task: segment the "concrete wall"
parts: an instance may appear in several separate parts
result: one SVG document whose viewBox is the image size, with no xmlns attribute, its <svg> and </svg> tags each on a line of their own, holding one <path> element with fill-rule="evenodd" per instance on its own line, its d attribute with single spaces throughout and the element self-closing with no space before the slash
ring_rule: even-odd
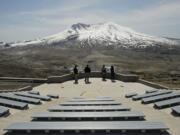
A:
<svg viewBox="0 0 180 135">
<path fill-rule="evenodd" d="M 32 86 L 27 86 L 20 88 L 16 90 L 0 90 L 0 93 L 15 92 L 22 91 L 28 91 L 32 90 Z"/>
<path fill-rule="evenodd" d="M 47 82 L 47 79 L 41 78 L 24 78 L 10 77 L 0 77 L 0 80 L 10 81 L 21 82 L 35 83 L 43 83 Z"/>
<path fill-rule="evenodd" d="M 155 83 L 151 82 L 141 79 L 139 79 L 138 82 L 151 87 L 158 89 L 170 89 L 168 87 Z"/>
<path fill-rule="evenodd" d="M 17 90 L 18 91 L 29 91 L 33 89 L 33 87 L 31 86 L 27 86 L 23 87 Z"/>
<path fill-rule="evenodd" d="M 0 80 L 12 81 L 21 82 L 39 83 L 60 83 L 65 82 L 71 80 L 75 79 L 74 78 L 73 74 L 64 74 L 66 75 L 58 76 L 51 76 L 46 79 L 40 78 L 23 78 L 7 77 L 0 77 Z M 168 89 L 168 87 L 155 83 L 151 82 L 141 79 L 139 79 L 139 76 L 131 74 L 116 74 L 115 77 L 116 80 L 118 80 L 126 82 L 138 82 L 151 87 L 159 89 Z M 101 78 L 101 72 L 99 72 L 93 71 L 90 75 L 90 77 L 97 78 Z M 21 89 L 16 90 L 18 91 L 25 91 L 32 90 L 32 87 L 30 86 L 28 86 Z M 84 78 L 85 74 L 84 73 L 80 73 L 79 75 L 79 79 L 80 79 Z M 107 78 L 110 79 L 110 75 L 111 74 L 107 73 Z M 8 92 L 12 90 L 7 91 Z"/>
<path fill-rule="evenodd" d="M 74 78 L 73 74 L 65 74 L 67 75 L 57 76 L 52 76 L 48 77 L 47 82 L 50 83 L 58 83 L 67 81 L 71 80 L 75 79 Z M 116 80 L 120 80 L 126 82 L 134 82 L 138 81 L 139 77 L 136 75 L 132 75 L 128 74 L 130 75 L 122 74 L 116 74 L 115 77 Z M 90 76 L 91 77 L 96 78 L 100 78 L 102 77 L 101 72 L 97 72 L 95 71 L 91 73 Z M 79 79 L 84 78 L 85 74 L 84 73 L 80 73 L 78 77 Z M 110 79 L 110 75 L 111 74 L 107 73 L 107 78 Z"/>
</svg>

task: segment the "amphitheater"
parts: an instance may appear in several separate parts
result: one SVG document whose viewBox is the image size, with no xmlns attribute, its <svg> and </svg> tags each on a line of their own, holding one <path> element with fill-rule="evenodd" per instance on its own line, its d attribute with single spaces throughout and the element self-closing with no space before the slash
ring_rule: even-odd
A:
<svg viewBox="0 0 180 135">
<path fill-rule="evenodd" d="M 179 127 L 180 123 L 179 114 L 180 92 L 166 89 L 159 85 L 152 84 L 141 80 L 135 75 L 116 75 L 116 80 L 114 81 L 108 79 L 104 82 L 100 77 L 100 73 L 95 73 L 91 76 L 89 85 L 84 83 L 83 75 L 80 75 L 79 84 L 74 84 L 72 75 L 66 75 L 58 77 L 50 77 L 46 80 L 42 84 L 31 89 L 25 89 L 25 91 L 0 93 L 0 106 L 1 110 L 0 125 L 0 134 L 16 135 L 45 134 L 108 134 L 131 135 L 163 135 L 167 134 L 172 135 L 180 135 L 180 131 Z"/>
</svg>

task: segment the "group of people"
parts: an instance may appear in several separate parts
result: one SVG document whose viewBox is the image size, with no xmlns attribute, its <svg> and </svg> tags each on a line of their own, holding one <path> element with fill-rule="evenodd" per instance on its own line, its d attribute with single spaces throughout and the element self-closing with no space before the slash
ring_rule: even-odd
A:
<svg viewBox="0 0 180 135">
<path fill-rule="evenodd" d="M 102 78 L 103 81 L 106 81 L 107 75 L 107 70 L 105 66 L 106 65 L 103 65 L 101 70 Z M 110 74 L 111 80 L 114 80 L 115 79 L 115 75 L 114 66 L 111 66 L 110 69 Z"/>
<path fill-rule="evenodd" d="M 84 67 L 85 79 L 85 83 L 90 83 L 89 79 L 91 72 L 91 67 L 90 69 L 89 65 L 86 65 L 85 69 Z M 73 70 L 74 74 L 75 85 L 76 84 L 78 84 L 78 76 L 79 72 L 78 67 L 76 64 Z M 102 80 L 105 81 L 106 81 L 107 75 L 107 69 L 105 65 L 103 65 L 101 70 Z M 115 75 L 114 66 L 111 66 L 110 69 L 110 77 L 113 82 L 115 78 Z"/>
</svg>

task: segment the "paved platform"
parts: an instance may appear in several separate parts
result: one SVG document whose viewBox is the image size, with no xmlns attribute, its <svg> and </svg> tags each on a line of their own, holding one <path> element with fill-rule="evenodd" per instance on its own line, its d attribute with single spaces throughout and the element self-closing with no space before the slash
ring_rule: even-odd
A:
<svg viewBox="0 0 180 135">
<path fill-rule="evenodd" d="M 128 107 L 132 110 L 143 112 L 146 117 L 147 122 L 148 121 L 160 121 L 166 124 L 169 129 L 170 130 L 168 132 L 172 135 L 179 135 L 180 131 L 179 127 L 180 123 L 179 117 L 175 117 L 171 114 L 172 110 L 170 109 L 165 109 L 158 111 L 160 110 L 153 109 L 153 105 L 144 105 L 140 103 L 142 102 L 136 101 L 137 102 L 130 100 L 132 99 L 125 98 L 125 94 L 127 94 L 131 92 L 135 92 L 139 94 L 144 94 L 146 90 L 149 90 L 154 88 L 138 83 L 131 82 L 126 83 L 121 81 L 111 82 L 111 80 L 107 80 L 106 82 L 102 81 L 102 79 L 98 78 L 90 78 L 91 84 L 86 84 L 84 83 L 84 79 L 79 80 L 79 84 L 74 84 L 74 81 L 68 81 L 64 83 L 60 84 L 61 83 L 49 84 L 45 84 L 38 86 L 33 89 L 35 91 L 39 91 L 41 95 L 45 96 L 48 94 L 56 94 L 60 95 L 60 99 L 53 99 L 52 101 L 48 102 L 43 102 L 42 105 L 29 105 L 30 109 L 26 110 L 18 110 L 10 109 L 10 111 L 11 115 L 6 118 L 0 118 L 0 133 L 1 135 L 5 133 L 6 132 L 2 130 L 11 124 L 18 122 L 27 122 L 31 121 L 31 115 L 39 112 L 46 111 L 51 107 L 70 100 L 74 97 L 88 98 L 105 97 L 113 97 L 114 100 L 119 102 Z"/>
</svg>

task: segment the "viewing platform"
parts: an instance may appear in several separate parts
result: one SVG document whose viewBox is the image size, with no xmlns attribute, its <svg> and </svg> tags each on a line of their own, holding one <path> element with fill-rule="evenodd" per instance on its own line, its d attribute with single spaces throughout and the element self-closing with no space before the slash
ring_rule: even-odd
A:
<svg viewBox="0 0 180 135">
<path fill-rule="evenodd" d="M 139 81 L 139 77 L 135 75 L 127 75 L 122 77 L 117 75 L 115 80 L 106 79 L 106 81 L 102 81 L 101 74 L 95 72 L 90 78 L 90 83 L 87 84 L 84 82 L 83 73 L 80 77 L 78 84 L 74 84 L 73 76 L 72 74 L 60 76 L 48 77 L 46 82 L 38 86 L 34 87 L 30 90 L 21 91 L 22 94 L 16 96 L 21 96 L 24 98 L 36 98 L 45 97 L 48 95 L 58 95 L 60 98 L 55 98 L 49 97 L 52 99 L 50 101 L 42 100 L 40 105 L 32 104 L 28 103 L 28 109 L 24 110 L 9 108 L 10 116 L 0 118 L 0 135 L 6 133 L 5 129 L 14 131 L 20 127 L 14 123 L 20 122 L 28 130 L 24 130 L 28 135 L 30 131 L 34 132 L 33 123 L 33 119 L 38 120 L 42 120 L 47 123 L 45 127 L 40 121 L 40 124 L 39 130 L 43 133 L 49 134 L 50 132 L 54 132 L 49 125 L 48 121 L 52 120 L 51 122 L 56 125 L 56 131 L 60 131 L 71 130 L 70 128 L 57 127 L 63 125 L 57 120 L 64 119 L 70 120 L 74 119 L 79 121 L 89 119 L 95 122 L 98 120 L 103 120 L 106 128 L 108 125 L 109 130 L 103 129 L 103 132 L 108 133 L 114 130 L 123 133 L 129 133 L 129 130 L 134 130 L 143 135 L 144 132 L 149 132 L 152 130 L 156 130 L 154 125 L 157 124 L 158 126 L 158 130 L 162 131 L 168 130 L 169 135 L 179 135 L 180 129 L 179 131 L 178 125 L 180 125 L 179 117 L 175 117 L 170 113 L 172 112 L 171 108 L 167 108 L 160 111 L 153 108 L 153 104 L 146 104 L 148 105 L 141 104 L 141 101 L 134 101 L 130 98 L 127 98 L 124 96 L 130 93 L 135 93 L 138 95 L 148 94 L 152 95 L 157 95 L 151 93 L 158 92 L 158 90 L 151 92 L 155 88 L 144 84 Z M 133 124 L 128 121 L 133 119 L 133 121 L 139 119 L 133 123 L 140 124 L 137 129 L 133 128 Z M 117 129 L 113 129 L 115 123 L 112 121 L 114 120 L 121 125 Z M 81 129 L 86 127 L 79 127 L 78 130 L 74 130 L 74 133 L 85 132 Z M 79 106 L 61 106 L 64 104 L 74 104 L 75 102 Z M 89 111 L 91 114 L 93 113 L 99 117 L 88 116 Z M 104 120 L 112 122 L 111 128 Z M 126 122 L 126 130 L 123 129 L 124 122 Z M 67 112 L 74 115 L 71 119 L 71 115 L 67 116 Z M 42 117 L 41 112 L 48 112 L 44 114 L 43 118 L 39 118 Z M 95 130 L 87 128 L 91 132 L 96 132 Z M 112 111 L 117 112 L 122 112 L 115 115 L 115 112 L 111 114 Z M 106 102 L 106 105 L 99 104 L 102 102 Z M 111 104 L 113 102 L 119 103 L 117 105 Z M 69 123 L 70 126 L 76 123 Z M 49 127 L 47 131 L 44 128 Z M 151 128 L 148 126 L 152 124 Z M 147 91 L 151 91 L 149 94 Z M 106 97 L 112 97 L 110 98 L 104 98 Z M 13 124 L 13 127 L 9 126 Z M 91 105 L 86 106 L 91 103 Z M 81 113 L 83 115 L 78 115 Z M 38 116 L 35 114 L 40 114 Z M 124 77 L 125 79 L 121 79 Z"/>
</svg>

